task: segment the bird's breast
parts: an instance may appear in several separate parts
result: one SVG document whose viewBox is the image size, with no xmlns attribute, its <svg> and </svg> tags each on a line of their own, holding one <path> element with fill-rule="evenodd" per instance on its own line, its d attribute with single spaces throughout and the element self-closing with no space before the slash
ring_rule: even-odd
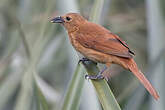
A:
<svg viewBox="0 0 165 110">
<path fill-rule="evenodd" d="M 74 35 L 75 34 L 69 34 L 70 41 L 73 47 L 80 53 L 87 58 L 93 61 L 102 63 L 111 62 L 112 62 L 111 57 L 111 55 L 105 54 L 97 51 L 93 49 L 87 48 L 81 45 L 76 39 Z"/>
</svg>

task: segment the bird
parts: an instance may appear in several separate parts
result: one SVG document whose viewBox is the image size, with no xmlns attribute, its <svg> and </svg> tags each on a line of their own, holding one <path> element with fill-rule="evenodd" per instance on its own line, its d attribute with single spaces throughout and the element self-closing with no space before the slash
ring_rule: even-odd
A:
<svg viewBox="0 0 165 110">
<path fill-rule="evenodd" d="M 63 25 L 67 31 L 69 38 L 70 41 L 75 50 L 82 54 L 85 58 L 79 60 L 82 61 L 86 61 L 90 60 L 94 62 L 101 63 L 106 65 L 106 67 L 110 67 L 112 63 L 113 64 L 117 64 L 121 66 L 127 70 L 131 71 L 144 86 L 153 97 L 157 100 L 159 99 L 159 95 L 155 89 L 140 70 L 139 69 L 136 63 L 133 58 L 134 54 L 135 55 L 133 51 L 132 52 L 126 43 L 126 42 L 122 40 L 119 36 L 113 33 L 107 29 L 100 25 L 89 21 L 82 16 L 78 13 L 68 13 L 62 16 L 58 16 L 51 19 L 52 24 L 53 23 L 59 23 Z M 90 79 L 101 79 L 105 77 L 101 74 L 97 75 L 88 75 L 86 76 Z"/>
</svg>

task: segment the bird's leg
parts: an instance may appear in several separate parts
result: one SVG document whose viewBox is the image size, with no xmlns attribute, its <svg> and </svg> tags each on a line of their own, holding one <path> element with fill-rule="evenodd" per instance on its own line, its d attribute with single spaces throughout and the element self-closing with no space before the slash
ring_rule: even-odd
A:
<svg viewBox="0 0 165 110">
<path fill-rule="evenodd" d="M 107 68 L 105 65 L 104 67 L 99 73 L 99 74 L 103 74 L 103 73 Z"/>
<path fill-rule="evenodd" d="M 85 75 L 85 79 L 89 79 L 96 80 L 104 79 L 104 77 L 102 73 L 108 68 L 105 66 L 104 69 L 103 69 L 98 73 L 100 74 L 94 75 Z"/>
<path fill-rule="evenodd" d="M 89 59 L 84 57 L 85 58 L 83 58 L 78 61 L 78 65 L 81 61 L 83 64 L 87 61 L 91 61 Z"/>
</svg>

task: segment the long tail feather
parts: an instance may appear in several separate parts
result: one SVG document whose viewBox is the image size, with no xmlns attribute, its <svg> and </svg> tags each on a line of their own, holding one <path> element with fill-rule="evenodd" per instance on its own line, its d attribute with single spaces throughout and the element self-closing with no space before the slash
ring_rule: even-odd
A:
<svg viewBox="0 0 165 110">
<path fill-rule="evenodd" d="M 130 61 L 126 60 L 128 61 L 127 64 L 128 68 L 140 81 L 152 96 L 157 100 L 159 99 L 159 96 L 157 92 L 151 84 L 144 75 L 138 68 L 135 61 L 132 59 L 128 60 Z"/>
</svg>

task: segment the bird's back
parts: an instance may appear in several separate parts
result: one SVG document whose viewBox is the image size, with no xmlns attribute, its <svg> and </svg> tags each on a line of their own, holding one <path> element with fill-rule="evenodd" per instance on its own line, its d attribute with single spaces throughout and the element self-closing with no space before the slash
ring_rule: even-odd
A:
<svg viewBox="0 0 165 110">
<path fill-rule="evenodd" d="M 91 35 L 95 35 L 99 36 L 108 34 L 109 32 L 110 34 L 110 31 L 103 27 L 97 24 L 90 22 L 87 21 L 87 22 L 81 25 L 79 29 L 80 29 L 79 32 Z"/>
</svg>

